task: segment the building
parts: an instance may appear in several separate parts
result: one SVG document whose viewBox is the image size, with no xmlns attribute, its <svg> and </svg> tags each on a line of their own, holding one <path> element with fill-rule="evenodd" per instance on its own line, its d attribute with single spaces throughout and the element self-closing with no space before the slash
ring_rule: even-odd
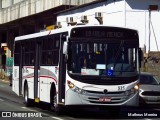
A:
<svg viewBox="0 0 160 120">
<path fill-rule="evenodd" d="M 0 67 L 6 68 L 5 67 L 7 59 L 13 56 L 13 49 L 14 37 L 22 35 L 29 34 L 42 31 L 47 30 L 53 29 L 57 22 L 57 13 L 61 11 L 66 10 L 75 6 L 77 6 L 91 2 L 96 0 L 0 0 L 0 45 L 1 43 L 0 52 Z"/>
<path fill-rule="evenodd" d="M 158 0 L 100 0 L 91 3 L 75 7 L 65 11 L 59 13 L 57 17 L 57 21 L 61 23 L 62 26 L 66 26 L 70 24 L 67 24 L 71 22 L 75 23 L 79 23 L 84 22 L 88 24 L 103 24 L 111 26 L 129 27 L 130 28 L 136 29 L 139 31 L 140 47 L 144 49 L 147 53 L 151 51 L 159 51 L 160 47 L 160 33 L 159 35 L 160 27 L 160 10 L 159 12 L 160 6 L 160 1 Z"/>
</svg>

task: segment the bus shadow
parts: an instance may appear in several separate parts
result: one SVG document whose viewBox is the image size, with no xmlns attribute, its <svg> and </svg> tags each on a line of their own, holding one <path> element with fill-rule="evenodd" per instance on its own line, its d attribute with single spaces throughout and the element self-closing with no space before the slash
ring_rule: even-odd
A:
<svg viewBox="0 0 160 120">
<path fill-rule="evenodd" d="M 94 119 L 99 119 L 97 120 L 102 119 L 115 119 L 124 118 L 128 118 L 124 116 L 122 118 L 121 113 L 121 111 L 119 115 L 112 113 L 113 114 L 109 113 L 109 112 L 108 110 L 96 108 L 81 108 L 75 109 L 69 108 L 68 110 L 67 108 L 66 115 L 77 119 L 79 118 L 83 119 L 81 118 Z"/>
<path fill-rule="evenodd" d="M 108 108 L 102 109 L 95 108 L 87 109 L 83 108 L 78 110 L 74 110 L 74 109 L 70 111 L 67 111 L 66 114 L 71 117 L 76 118 L 82 118 L 95 119 L 99 120 L 100 119 L 135 119 L 133 120 L 138 119 L 150 118 L 152 119 L 156 118 L 160 118 L 160 110 L 154 109 L 154 107 L 132 107 L 134 108 L 130 107 L 124 107 L 124 109 L 123 107 L 118 115 L 114 113 L 110 113 L 107 109 Z"/>
<path fill-rule="evenodd" d="M 78 106 L 72 107 L 67 107 L 61 115 L 57 115 L 52 111 L 50 110 L 49 105 L 50 104 L 42 103 L 40 104 L 38 104 L 34 107 L 37 107 L 41 109 L 44 112 L 48 114 L 63 117 L 70 117 L 74 119 L 93 119 L 97 120 L 104 119 L 136 119 L 153 118 L 160 118 L 160 109 L 155 109 L 155 107 L 145 107 L 147 106 L 139 107 L 124 107 L 121 109 L 119 114 L 111 113 L 107 110 L 109 108 L 105 107 L 104 108 L 90 107 L 76 107 Z"/>
</svg>

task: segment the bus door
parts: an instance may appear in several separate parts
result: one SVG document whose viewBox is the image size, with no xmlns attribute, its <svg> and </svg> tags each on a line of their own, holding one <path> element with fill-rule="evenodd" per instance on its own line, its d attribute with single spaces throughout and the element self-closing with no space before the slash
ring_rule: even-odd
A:
<svg viewBox="0 0 160 120">
<path fill-rule="evenodd" d="M 24 51 L 24 46 L 22 43 L 20 46 L 20 57 L 19 70 L 19 95 L 22 95 L 22 81 L 23 79 L 22 80 L 23 76 L 23 72 L 24 58 L 24 53 L 23 55 Z"/>
<path fill-rule="evenodd" d="M 40 87 L 39 86 L 40 82 L 39 78 L 40 79 L 39 75 L 40 73 L 40 57 L 41 43 L 37 42 L 36 45 L 36 49 L 35 53 L 36 51 L 34 66 L 34 87 L 33 85 L 34 89 L 34 96 L 35 102 L 39 102 L 39 91 Z"/>
<path fill-rule="evenodd" d="M 65 98 L 65 88 L 66 74 L 66 68 L 65 55 L 63 53 L 63 45 L 66 40 L 66 37 L 63 37 L 61 34 L 60 39 L 60 56 L 59 69 L 60 67 L 59 76 L 59 77 L 58 92 L 59 90 L 58 94 L 59 92 L 59 98 L 58 96 L 59 100 L 58 98 L 59 103 L 63 103 Z"/>
</svg>

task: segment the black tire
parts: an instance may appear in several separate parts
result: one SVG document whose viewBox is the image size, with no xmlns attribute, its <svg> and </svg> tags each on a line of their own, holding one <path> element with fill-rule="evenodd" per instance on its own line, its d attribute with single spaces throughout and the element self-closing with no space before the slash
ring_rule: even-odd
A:
<svg viewBox="0 0 160 120">
<path fill-rule="evenodd" d="M 59 115 L 63 114 L 63 107 L 61 105 L 57 104 L 57 99 L 56 90 L 54 89 L 52 89 L 51 93 L 50 102 L 50 106 L 51 110 L 55 112 L 55 113 Z"/>
<path fill-rule="evenodd" d="M 26 84 L 24 88 L 24 103 L 26 107 L 34 106 L 33 105 L 33 100 L 29 99 L 28 96 L 29 94 L 28 89 L 28 85 Z"/>
</svg>

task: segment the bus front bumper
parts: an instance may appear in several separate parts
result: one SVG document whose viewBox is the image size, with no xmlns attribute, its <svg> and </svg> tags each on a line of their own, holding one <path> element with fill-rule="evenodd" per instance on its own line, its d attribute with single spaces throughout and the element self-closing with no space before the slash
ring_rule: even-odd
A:
<svg viewBox="0 0 160 120">
<path fill-rule="evenodd" d="M 107 94 L 90 93 L 86 92 L 88 93 L 82 94 L 78 93 L 70 89 L 66 92 L 65 106 L 66 105 L 87 105 L 85 106 L 89 105 L 108 106 L 139 106 L 139 96 L 138 92 L 135 93 L 128 96 L 120 94 L 107 95 Z"/>
</svg>

